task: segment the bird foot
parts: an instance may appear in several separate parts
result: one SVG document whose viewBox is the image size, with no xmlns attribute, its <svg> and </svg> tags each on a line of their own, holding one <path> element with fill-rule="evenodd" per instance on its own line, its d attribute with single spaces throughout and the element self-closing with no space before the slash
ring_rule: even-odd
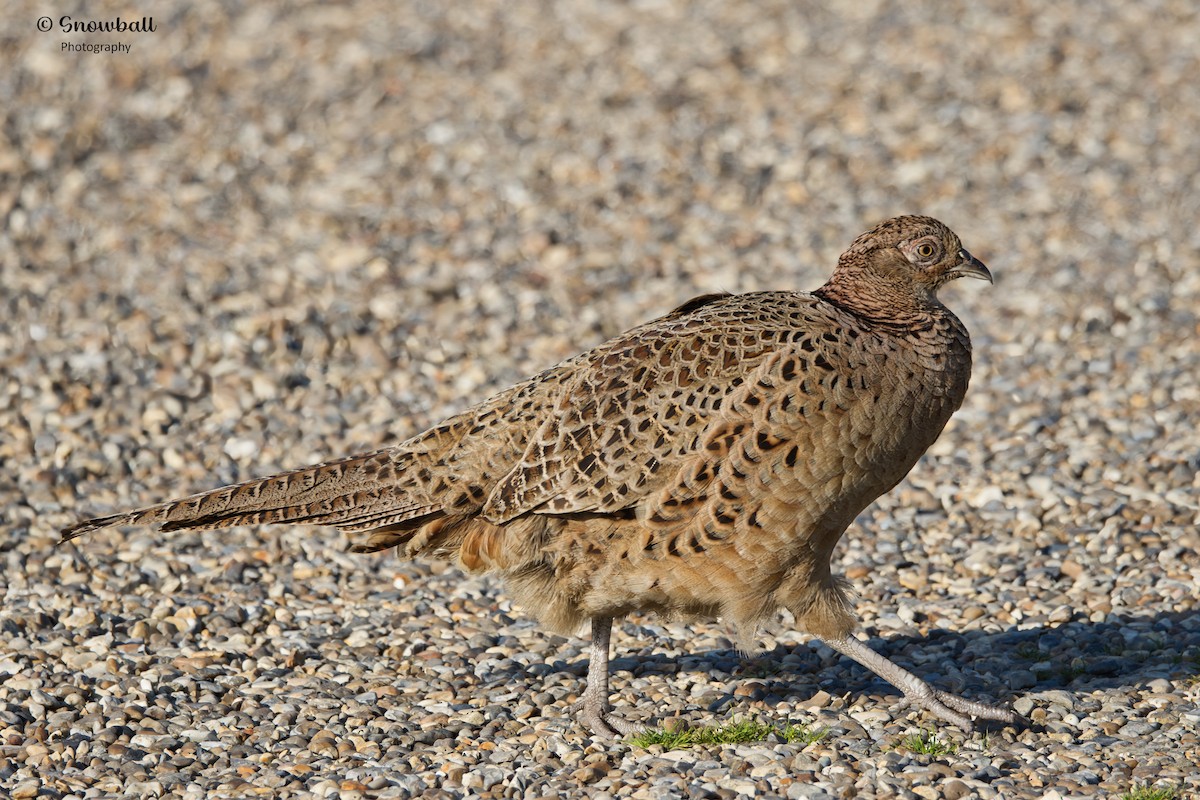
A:
<svg viewBox="0 0 1200 800">
<path fill-rule="evenodd" d="M 578 721 L 583 727 L 595 735 L 611 739 L 615 739 L 635 735 L 646 731 L 644 726 L 630 722 L 612 714 L 611 711 L 590 707 L 585 703 L 580 703 L 578 707 L 579 714 Z"/>
<path fill-rule="evenodd" d="M 975 729 L 973 718 L 997 721 L 1011 725 L 1020 725 L 1023 721 L 1022 717 L 1009 709 L 968 700 L 953 694 L 932 688 L 925 684 L 922 690 L 905 693 L 906 705 L 913 705 L 928 711 L 940 719 L 955 725 L 966 733 L 970 733 Z"/>
<path fill-rule="evenodd" d="M 973 718 L 987 719 L 1018 726 L 1026 723 L 1021 716 L 1008 709 L 967 700 L 952 694 L 934 688 L 924 681 L 873 650 L 853 636 L 821 638 L 827 645 L 873 671 L 903 692 L 906 704 L 921 708 L 969 733 L 974 730 Z"/>
<path fill-rule="evenodd" d="M 572 709 L 579 713 L 578 720 L 581 725 L 595 735 L 610 739 L 616 739 L 642 732 L 644 727 L 613 716 L 609 702 L 609 643 L 612 621 L 612 617 L 593 617 L 592 622 L 592 643 L 587 679 L 587 687 L 581 699 Z"/>
</svg>

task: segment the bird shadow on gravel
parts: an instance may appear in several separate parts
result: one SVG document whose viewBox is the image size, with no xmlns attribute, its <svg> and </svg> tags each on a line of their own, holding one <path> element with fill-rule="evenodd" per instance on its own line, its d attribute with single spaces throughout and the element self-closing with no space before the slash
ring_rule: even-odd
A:
<svg viewBox="0 0 1200 800">
<path fill-rule="evenodd" d="M 867 629 L 870 646 L 939 688 L 959 693 L 968 699 L 1012 704 L 1022 697 L 1055 690 L 1082 695 L 1099 690 L 1137 689 L 1157 679 L 1186 680 L 1200 676 L 1200 611 L 1194 610 L 1146 615 L 1112 615 L 1102 623 L 1081 619 L 1056 624 L 994 632 L 933 629 L 925 636 L 881 635 Z M 714 677 L 714 691 L 699 699 L 709 713 L 719 713 L 748 700 L 802 702 L 822 689 L 835 696 L 847 693 L 900 697 L 900 692 L 870 671 L 837 655 L 815 640 L 809 644 L 783 645 L 750 656 L 731 648 L 669 654 L 655 652 L 653 644 L 624 651 L 610 662 L 614 675 L 625 671 L 643 679 L 689 672 L 706 672 Z M 546 665 L 543 673 L 564 672 L 586 675 L 587 658 Z M 488 675 L 488 682 L 509 678 L 502 671 Z"/>
</svg>

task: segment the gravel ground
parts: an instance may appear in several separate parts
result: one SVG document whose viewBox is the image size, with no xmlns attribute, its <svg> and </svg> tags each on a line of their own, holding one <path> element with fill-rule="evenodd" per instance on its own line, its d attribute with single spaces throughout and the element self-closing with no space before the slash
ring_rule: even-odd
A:
<svg viewBox="0 0 1200 800">
<path fill-rule="evenodd" d="M 1200 432 L 1200 80 L 1200 16 L 1191 0 L 941 3 L 683 2 L 360 2 L 340 4 L 155 3 L 153 33 L 38 33 L 38 16 L 108 19 L 126 5 L 10 3 L 2 25 L 6 66 L 0 73 L 0 506 L 4 596 L 0 626 L 0 793 L 13 797 L 755 797 L 1108 798 L 1150 783 L 1200 797 Z M 971 697 L 1013 702 L 1034 726 L 969 735 L 938 727 L 953 753 L 921 756 L 902 744 L 932 720 L 901 708 L 890 686 L 781 624 L 756 657 L 740 657 L 725 626 L 634 617 L 617 626 L 613 699 L 632 719 L 719 723 L 735 717 L 827 729 L 811 746 L 776 741 L 665 751 L 591 739 L 570 720 L 587 664 L 583 640 L 542 634 L 495 582 L 436 565 L 343 555 L 340 536 L 326 529 L 248 529 L 164 536 L 150 530 L 109 531 L 55 550 L 56 529 L 77 518 L 395 442 L 492 391 L 705 291 L 817 287 L 851 238 L 883 217 L 919 211 L 945 219 L 998 276 L 995 287 L 956 284 L 945 296 L 972 329 L 978 358 L 968 402 L 915 473 L 853 526 L 835 560 L 858 588 L 864 630 L 877 648 L 935 682 Z M 62 43 L 128 43 L 129 53 L 64 52 Z"/>
</svg>

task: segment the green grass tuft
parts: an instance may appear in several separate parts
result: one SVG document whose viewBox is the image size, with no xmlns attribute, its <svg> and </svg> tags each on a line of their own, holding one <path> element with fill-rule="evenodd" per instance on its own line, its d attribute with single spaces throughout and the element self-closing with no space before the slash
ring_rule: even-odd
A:
<svg viewBox="0 0 1200 800">
<path fill-rule="evenodd" d="M 659 728 L 648 730 L 627 739 L 628 744 L 643 748 L 659 745 L 668 750 L 682 749 L 699 745 L 742 744 L 762 741 L 774 734 L 787 743 L 807 745 L 822 739 L 828 734 L 825 730 L 815 730 L 803 725 L 786 724 L 783 728 L 746 719 L 735 719 L 725 724 L 713 727 L 707 726 L 671 729 Z"/>
<path fill-rule="evenodd" d="M 1125 793 L 1120 796 L 1120 800 L 1176 800 L 1181 797 L 1179 789 L 1172 787 L 1162 787 L 1140 786 L 1130 791 Z"/>
<path fill-rule="evenodd" d="M 911 735 L 901 740 L 901 746 L 917 754 L 933 756 L 942 756 L 956 753 L 958 749 L 957 744 L 942 742 L 934 731 L 924 731 L 918 734 Z"/>
</svg>

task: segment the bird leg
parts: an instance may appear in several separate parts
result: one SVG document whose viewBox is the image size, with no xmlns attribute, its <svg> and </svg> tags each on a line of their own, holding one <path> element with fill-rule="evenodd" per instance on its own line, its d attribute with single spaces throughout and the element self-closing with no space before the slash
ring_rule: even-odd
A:
<svg viewBox="0 0 1200 800">
<path fill-rule="evenodd" d="M 612 617 L 593 617 L 591 621 L 591 647 L 586 689 L 579 704 L 580 711 L 579 722 L 594 734 L 610 738 L 618 738 L 618 734 L 627 736 L 641 732 L 642 727 L 613 716 L 609 704 L 609 651 Z"/>
<path fill-rule="evenodd" d="M 830 648 L 852 659 L 881 677 L 903 692 L 908 704 L 919 706 L 943 720 L 953 724 L 969 734 L 973 729 L 972 716 L 1015 725 L 1021 723 L 1021 717 L 1009 709 L 967 700 L 952 694 L 938 690 L 877 652 L 855 637 L 848 635 L 840 638 L 820 638 Z"/>
</svg>

